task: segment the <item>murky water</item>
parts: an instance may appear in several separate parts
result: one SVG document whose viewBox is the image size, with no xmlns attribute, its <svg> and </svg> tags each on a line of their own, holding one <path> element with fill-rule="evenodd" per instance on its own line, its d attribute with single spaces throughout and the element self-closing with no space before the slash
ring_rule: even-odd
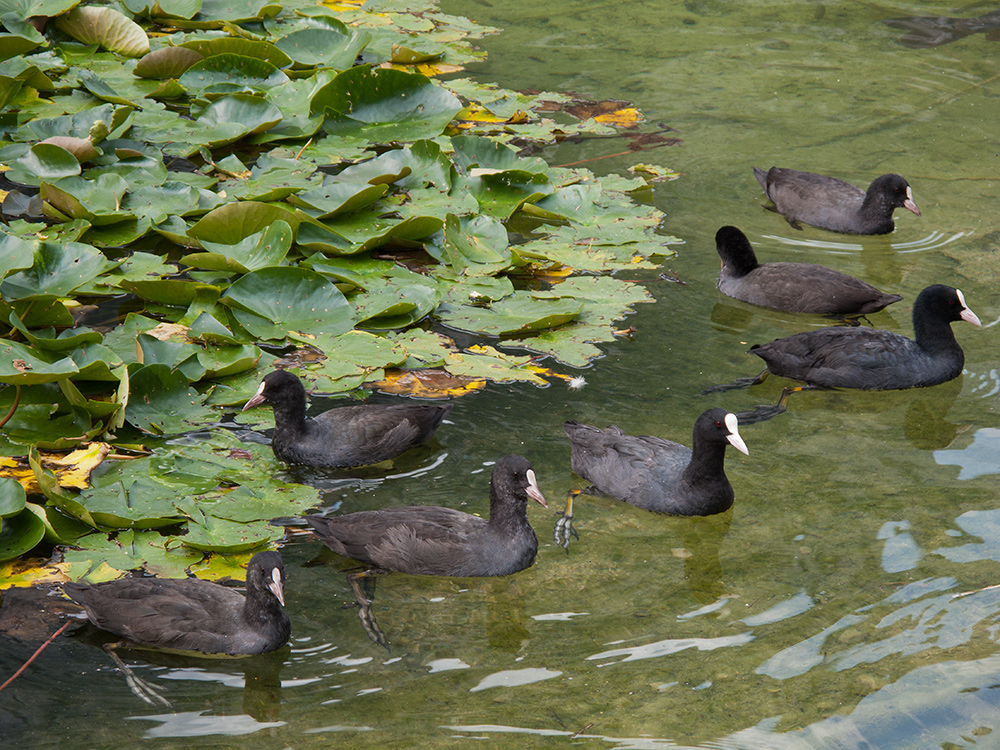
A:
<svg viewBox="0 0 1000 750">
<path fill-rule="evenodd" d="M 377 647 L 365 635 L 343 574 L 349 565 L 304 535 L 285 546 L 293 646 L 270 660 L 133 663 L 171 699 L 172 710 L 139 703 L 100 650 L 78 638 L 61 638 L 0 696 L 0 733 L 19 747 L 413 747 L 574 745 L 616 748 L 995 748 L 999 741 L 1000 526 L 997 322 L 1000 310 L 995 284 L 1000 253 L 997 45 L 981 33 L 942 46 L 915 50 L 897 43 L 903 32 L 880 23 L 897 16 L 958 14 L 939 3 L 534 2 L 461 0 L 443 8 L 506 30 L 484 41 L 491 58 L 472 72 L 506 87 L 575 91 L 588 98 L 629 98 L 654 122 L 677 128 L 683 145 L 591 163 L 596 171 L 622 171 L 640 160 L 670 166 L 684 176 L 657 189 L 654 201 L 667 215 L 664 230 L 686 241 L 668 267 L 687 283 L 649 282 L 658 304 L 639 306 L 633 339 L 616 342 L 588 372 L 585 390 L 499 385 L 458 402 L 436 445 L 401 462 L 392 479 L 323 482 L 329 504 L 352 510 L 411 503 L 452 504 L 464 497 L 470 510 L 485 511 L 489 464 L 503 451 L 528 454 L 552 507 L 575 485 L 561 423 L 570 418 L 688 442 L 694 417 L 713 404 L 737 410 L 777 399 L 781 382 L 706 398 L 701 389 L 760 371 L 748 346 L 828 321 L 753 308 L 718 295 L 714 232 L 725 223 L 745 230 L 762 260 L 791 259 L 827 264 L 906 297 L 871 323 L 910 334 L 909 305 L 923 286 L 940 281 L 961 287 L 985 328 L 955 324 L 968 369 L 961 379 L 931 389 L 883 393 L 803 393 L 792 398 L 787 415 L 743 430 L 750 457 L 730 451 L 727 467 L 738 497 L 732 511 L 706 520 L 658 517 L 606 499 L 586 498 L 577 503 L 578 539 L 567 553 L 550 542 L 555 511 L 528 509 L 543 546 L 534 568 L 504 580 L 465 580 L 388 576 L 378 581 L 373 611 L 392 648 Z M 750 167 L 774 164 L 830 173 L 861 184 L 888 170 L 907 176 L 924 217 L 897 211 L 897 231 L 888 237 L 854 238 L 791 228 L 764 203 Z M 556 165 L 623 151 L 623 145 L 601 139 L 545 153 Z M 23 642 L 0 656 L 5 675 L 27 658 L 38 643 Z M 960 11 L 970 17 L 993 9 L 980 3 Z"/>
</svg>

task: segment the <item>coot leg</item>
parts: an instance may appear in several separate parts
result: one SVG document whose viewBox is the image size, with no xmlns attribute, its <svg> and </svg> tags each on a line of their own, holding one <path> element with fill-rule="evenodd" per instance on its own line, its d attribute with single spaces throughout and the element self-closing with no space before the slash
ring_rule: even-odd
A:
<svg viewBox="0 0 1000 750">
<path fill-rule="evenodd" d="M 165 698 L 149 683 L 138 677 L 124 662 L 114 650 L 121 643 L 109 643 L 102 647 L 123 674 L 130 689 L 137 697 L 149 704 L 154 706 L 157 701 L 165 707 L 172 707 L 170 702 Z"/>
<path fill-rule="evenodd" d="M 567 502 L 565 511 L 557 521 L 554 528 L 554 542 L 568 551 L 571 537 L 579 539 L 579 537 L 572 525 L 573 512 L 572 511 L 573 499 L 582 492 L 578 490 L 571 490 L 567 496 Z"/>
<path fill-rule="evenodd" d="M 823 387 L 807 384 L 796 386 L 791 386 L 784 388 L 778 402 L 773 405 L 758 405 L 751 411 L 736 412 L 739 425 L 758 423 L 769 420 L 786 411 L 787 400 L 792 393 L 808 390 L 820 389 Z"/>
<path fill-rule="evenodd" d="M 701 391 L 700 395 L 706 395 L 710 393 L 722 392 L 750 387 L 762 383 L 770 373 L 766 368 L 762 373 L 755 377 L 751 377 L 739 378 L 732 383 L 712 386 Z"/>
<path fill-rule="evenodd" d="M 374 591 L 375 577 L 379 573 L 369 570 L 347 574 L 347 581 L 354 595 L 359 608 L 358 617 L 368 637 L 375 643 L 390 651 L 389 645 L 384 633 L 380 628 L 371 607 Z M 366 587 L 371 594 L 371 599 L 365 592 Z M 371 583 L 370 587 L 363 585 Z"/>
</svg>

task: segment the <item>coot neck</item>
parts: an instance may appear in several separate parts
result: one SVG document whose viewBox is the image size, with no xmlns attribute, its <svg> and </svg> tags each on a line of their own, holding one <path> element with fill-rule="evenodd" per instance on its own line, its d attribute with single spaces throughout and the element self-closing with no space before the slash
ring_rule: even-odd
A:
<svg viewBox="0 0 1000 750">
<path fill-rule="evenodd" d="M 256 630 L 271 629 L 275 631 L 275 636 L 283 643 L 290 635 L 290 621 L 277 599 L 270 592 L 252 588 L 248 586 L 242 611 L 243 617 L 246 623 Z"/>
<path fill-rule="evenodd" d="M 725 443 L 700 437 L 696 432 L 693 439 L 691 460 L 683 473 L 683 477 L 689 484 L 696 484 L 708 481 L 715 481 L 720 478 L 724 481 L 728 481 L 724 473 Z"/>
<path fill-rule="evenodd" d="M 526 501 L 520 501 L 504 496 L 504 492 L 491 485 L 490 492 L 490 511 L 489 526 L 500 531 L 507 530 L 517 530 L 529 525 L 526 516 Z"/>
<path fill-rule="evenodd" d="M 870 189 L 865 195 L 859 212 L 862 222 L 862 227 L 866 233 L 884 234 L 891 232 L 894 228 L 894 222 L 892 216 L 894 208 L 880 191 Z"/>
<path fill-rule="evenodd" d="M 961 348 L 958 344 L 953 331 L 949 322 L 933 316 L 920 309 L 915 309 L 913 316 L 914 337 L 917 344 L 923 351 L 932 352 L 956 351 L 963 357 Z"/>
<path fill-rule="evenodd" d="M 306 429 L 306 401 L 304 395 L 300 398 L 290 399 L 272 404 L 276 432 L 290 432 L 294 434 L 303 434 Z"/>
</svg>

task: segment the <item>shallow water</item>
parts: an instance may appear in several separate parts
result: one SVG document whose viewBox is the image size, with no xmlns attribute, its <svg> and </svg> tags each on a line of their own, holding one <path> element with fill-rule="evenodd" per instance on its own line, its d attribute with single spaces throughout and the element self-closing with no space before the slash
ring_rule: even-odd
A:
<svg viewBox="0 0 1000 750">
<path fill-rule="evenodd" d="M 102 652 L 79 637 L 59 639 L 0 698 L 0 737 L 23 747 L 411 747 L 576 745 L 615 748 L 996 748 L 999 712 L 1000 550 L 998 371 L 994 329 L 1000 310 L 994 283 L 1000 245 L 996 205 L 1000 93 L 995 44 L 980 33 L 941 47 L 911 50 L 882 18 L 959 13 L 938 3 L 534 2 L 461 0 L 443 9 L 505 30 L 483 42 L 490 55 L 472 74 L 509 88 L 577 91 L 582 97 L 631 99 L 648 119 L 679 130 L 682 145 L 589 163 L 595 171 L 622 172 L 637 161 L 673 167 L 684 175 L 654 192 L 667 232 L 686 241 L 666 266 L 686 283 L 650 280 L 657 304 L 638 306 L 634 335 L 606 347 L 582 391 L 501 384 L 459 401 L 435 444 L 400 461 L 389 479 L 309 477 L 326 489 L 326 503 L 345 511 L 413 503 L 446 504 L 484 512 L 490 463 L 502 452 L 529 456 L 552 509 L 528 509 L 542 545 L 534 568 L 498 581 L 385 576 L 376 583 L 374 613 L 391 649 L 373 645 L 362 628 L 344 575 L 350 565 L 301 534 L 284 547 L 293 638 L 289 653 L 263 660 L 155 663 L 133 654 L 136 671 L 162 688 L 174 707 L 149 707 L 137 700 Z M 719 296 L 713 233 L 724 223 L 744 229 L 762 260 L 790 259 L 828 264 L 905 297 L 870 322 L 910 335 L 909 306 L 921 288 L 936 281 L 960 286 L 985 328 L 954 324 L 967 356 L 964 377 L 936 388 L 886 393 L 822 392 L 795 395 L 785 415 L 741 430 L 751 455 L 729 454 L 727 468 L 738 498 L 732 511 L 706 520 L 657 517 L 607 499 L 583 498 L 576 504 L 578 538 L 566 553 L 551 542 L 551 530 L 566 490 L 583 484 L 572 475 L 561 423 L 570 418 L 688 442 L 695 416 L 714 404 L 737 410 L 776 400 L 781 382 L 705 397 L 701 389 L 761 370 L 748 345 L 829 321 L 759 309 Z M 774 164 L 829 173 L 860 184 L 887 170 L 907 176 L 924 217 L 897 210 L 897 231 L 887 237 L 851 238 L 808 228 L 798 231 L 767 210 L 750 168 Z M 544 156 L 557 165 L 626 150 L 614 140 L 551 148 Z M 12 673 L 38 645 L 28 640 L 5 645 L 0 674 Z M 986 13 L 984 4 L 964 7 L 962 16 Z"/>
</svg>

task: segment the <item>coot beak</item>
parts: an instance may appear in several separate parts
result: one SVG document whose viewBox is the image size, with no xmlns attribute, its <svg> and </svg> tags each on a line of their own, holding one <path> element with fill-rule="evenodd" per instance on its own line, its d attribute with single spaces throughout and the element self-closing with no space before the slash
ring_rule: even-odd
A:
<svg viewBox="0 0 1000 750">
<path fill-rule="evenodd" d="M 750 455 L 748 449 L 745 443 L 739 434 L 738 429 L 738 419 L 734 413 L 728 413 L 725 418 L 725 422 L 730 433 L 725 437 L 729 443 L 738 450 L 746 455 Z"/>
<path fill-rule="evenodd" d="M 963 294 L 960 290 L 956 289 L 955 291 L 963 309 L 960 313 L 960 318 L 978 327 L 981 327 L 981 322 L 977 315 L 972 311 L 968 307 Z"/>
<path fill-rule="evenodd" d="M 285 604 L 283 594 L 283 589 L 281 577 L 281 571 L 277 568 L 273 568 L 270 575 L 271 580 L 267 583 L 267 587 L 274 595 L 282 606 Z"/>
<path fill-rule="evenodd" d="M 921 212 L 916 203 L 914 202 L 911 189 L 907 186 L 906 194 L 906 198 L 903 204 L 903 207 L 914 213 L 917 217 L 921 216 Z"/>
<path fill-rule="evenodd" d="M 529 469 L 527 472 L 528 485 L 526 491 L 529 497 L 539 503 L 542 507 L 547 508 L 547 504 L 543 495 L 538 486 L 534 472 L 535 471 Z"/>
<path fill-rule="evenodd" d="M 266 399 L 263 393 L 266 383 L 262 382 L 254 396 L 246 403 L 242 410 L 243 411 L 253 408 L 263 403 Z"/>
</svg>

